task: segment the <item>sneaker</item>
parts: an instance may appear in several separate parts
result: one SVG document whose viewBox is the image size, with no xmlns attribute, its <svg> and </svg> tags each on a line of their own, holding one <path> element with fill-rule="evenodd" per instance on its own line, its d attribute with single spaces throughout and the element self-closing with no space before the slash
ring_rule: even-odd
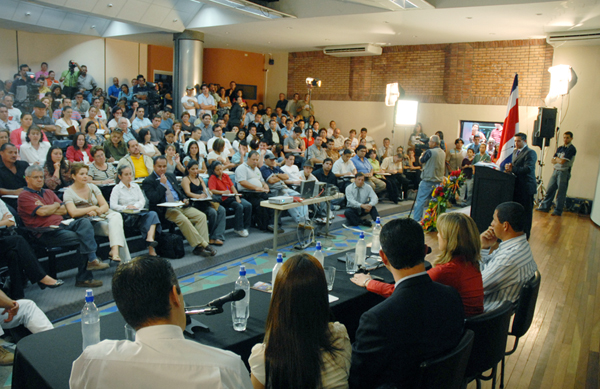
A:
<svg viewBox="0 0 600 389">
<path fill-rule="evenodd" d="M 97 287 L 101 287 L 103 284 L 103 282 L 99 280 L 97 280 L 91 279 L 93 280 L 80 281 L 76 281 L 75 286 L 78 287 L 90 288 Z"/>
<path fill-rule="evenodd" d="M 322 224 L 326 224 L 326 218 L 322 217 L 318 218 L 315 218 L 315 221 L 318 223 Z"/>
<path fill-rule="evenodd" d="M 335 218 L 335 214 L 332 212 L 330 212 L 329 217 L 330 220 Z"/>
<path fill-rule="evenodd" d="M 3 347 L 0 347 L 0 366 L 8 366 L 13 365 L 14 359 L 14 354 Z"/>
<path fill-rule="evenodd" d="M 204 251 L 203 254 L 200 255 L 204 256 L 215 256 L 217 253 L 216 248 L 215 250 L 212 246 L 208 245 L 209 246 L 204 247 Z"/>
<path fill-rule="evenodd" d="M 97 257 L 96 259 L 95 259 L 87 264 L 87 270 L 89 271 L 100 270 L 104 270 L 108 268 L 109 268 L 109 264 L 101 262 Z"/>
<path fill-rule="evenodd" d="M 338 205 L 333 205 L 332 207 L 333 211 L 337 211 L 340 210 L 340 206 Z"/>
<path fill-rule="evenodd" d="M 233 231 L 241 237 L 247 237 L 249 235 L 247 231 L 248 230 L 235 231 L 235 230 Z"/>
</svg>

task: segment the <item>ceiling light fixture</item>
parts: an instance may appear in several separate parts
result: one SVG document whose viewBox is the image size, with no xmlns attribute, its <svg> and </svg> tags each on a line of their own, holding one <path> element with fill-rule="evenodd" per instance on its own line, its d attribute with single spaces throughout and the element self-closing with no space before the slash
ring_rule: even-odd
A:
<svg viewBox="0 0 600 389">
<path fill-rule="evenodd" d="M 403 9 L 418 9 L 418 8 L 415 4 L 408 0 L 388 0 L 397 6 Z"/>
<path fill-rule="evenodd" d="M 245 0 L 208 0 L 214 3 L 238 10 L 244 12 L 258 16 L 270 19 L 291 18 L 296 18 L 296 16 L 282 12 Z M 189 0 L 191 1 L 201 3 L 200 1 L 194 0 Z"/>
</svg>

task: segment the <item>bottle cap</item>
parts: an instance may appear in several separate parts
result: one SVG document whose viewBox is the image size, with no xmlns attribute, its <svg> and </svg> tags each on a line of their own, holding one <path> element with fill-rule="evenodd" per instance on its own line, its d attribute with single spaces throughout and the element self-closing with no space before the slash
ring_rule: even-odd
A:
<svg viewBox="0 0 600 389">
<path fill-rule="evenodd" d="M 278 253 L 277 256 L 277 260 L 276 258 L 277 263 L 281 263 L 283 262 L 283 258 L 282 253 Z"/>
<path fill-rule="evenodd" d="M 360 234 L 360 239 L 364 239 L 364 234 L 362 231 Z"/>
<path fill-rule="evenodd" d="M 319 241 L 317 241 L 316 246 L 316 250 L 321 250 L 322 248 L 321 242 Z"/>
<path fill-rule="evenodd" d="M 86 303 L 93 302 L 94 300 L 93 290 L 91 289 L 87 289 L 86 292 L 85 299 Z"/>
<path fill-rule="evenodd" d="M 376 224 L 380 224 L 381 223 L 380 218 L 381 217 L 377 217 L 376 220 Z"/>
<path fill-rule="evenodd" d="M 239 275 L 241 276 L 245 276 L 246 274 L 246 270 L 244 265 L 242 265 L 240 266 Z"/>
</svg>

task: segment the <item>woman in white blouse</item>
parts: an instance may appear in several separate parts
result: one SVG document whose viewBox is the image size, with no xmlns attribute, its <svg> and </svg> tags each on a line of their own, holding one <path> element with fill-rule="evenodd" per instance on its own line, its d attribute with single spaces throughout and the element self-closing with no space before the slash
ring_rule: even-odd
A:
<svg viewBox="0 0 600 389">
<path fill-rule="evenodd" d="M 226 152 L 224 151 L 225 143 L 223 139 L 217 138 L 212 145 L 213 149 L 208 155 L 207 158 L 208 162 L 206 164 L 210 166 L 216 159 L 224 165 L 225 169 L 234 168 L 235 164 L 231 163 L 228 158 Z"/>
<path fill-rule="evenodd" d="M 42 134 L 40 129 L 36 126 L 31 126 L 27 132 L 26 141 L 21 147 L 20 151 L 21 159 L 31 164 L 36 164 L 43 166 L 46 160 L 48 152 L 51 146 L 49 142 L 42 141 Z"/>
<path fill-rule="evenodd" d="M 72 113 L 73 111 L 71 107 L 65 107 L 62 112 L 60 119 L 56 121 L 55 125 L 59 127 L 56 131 L 55 135 L 58 137 L 65 138 L 69 135 L 68 129 L 70 128 L 74 129 L 74 133 L 79 132 L 79 124 L 76 119 L 72 119 Z"/>
<path fill-rule="evenodd" d="M 155 249 L 158 244 L 155 240 L 155 233 L 161 234 L 161 226 L 159 218 L 156 212 L 143 210 L 146 206 L 146 199 L 138 184 L 133 182 L 133 175 L 130 166 L 120 166 L 117 173 L 120 181 L 113 189 L 110 198 L 110 208 L 116 211 L 123 212 L 132 212 L 132 214 L 124 214 L 124 225 L 127 227 L 131 226 L 140 230 L 146 241 L 150 256 L 157 256 Z"/>
<path fill-rule="evenodd" d="M 108 236 L 110 247 L 109 259 L 116 262 L 127 261 L 131 259 L 124 232 L 122 214 L 110 210 L 109 206 L 98 187 L 93 184 L 88 184 L 90 178 L 88 174 L 88 166 L 83 163 L 78 162 L 71 165 L 71 176 L 74 182 L 64 193 L 64 202 L 66 206 L 68 214 L 73 218 L 86 217 L 91 217 L 96 236 Z"/>
<path fill-rule="evenodd" d="M 157 147 L 151 142 L 151 135 L 148 129 L 141 129 L 139 132 L 139 137 L 140 141 L 139 144 L 141 153 L 150 157 L 155 157 L 161 154 Z"/>
<path fill-rule="evenodd" d="M 329 322 L 329 307 L 327 285 L 323 268 L 317 259 L 307 254 L 297 254 L 288 259 L 277 273 L 266 323 L 265 342 L 254 345 L 249 361 L 254 389 L 275 388 L 348 388 L 348 379 L 351 357 L 351 345 L 345 326 L 338 322 Z"/>
</svg>

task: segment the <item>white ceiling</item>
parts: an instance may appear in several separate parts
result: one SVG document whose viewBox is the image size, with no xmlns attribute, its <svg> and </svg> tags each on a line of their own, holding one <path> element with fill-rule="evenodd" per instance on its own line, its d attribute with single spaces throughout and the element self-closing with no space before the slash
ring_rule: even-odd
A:
<svg viewBox="0 0 600 389">
<path fill-rule="evenodd" d="M 600 4 L 595 0 L 572 0 L 548 2 L 537 0 L 418 0 L 410 0 L 420 8 L 415 10 L 402 10 L 387 0 L 284 0 L 269 4 L 277 10 L 297 16 L 298 18 L 266 19 L 212 3 L 208 0 L 85 0 L 85 7 L 80 0 L 38 0 L 31 2 L 20 0 L 0 0 L 0 27 L 32 31 L 81 34 L 110 37 L 144 43 L 172 46 L 172 34 L 187 29 L 202 31 L 205 35 L 205 48 L 226 48 L 265 53 L 277 51 L 302 51 L 319 50 L 326 46 L 347 44 L 370 43 L 381 45 L 399 45 L 542 38 L 549 32 L 600 29 Z"/>
</svg>

